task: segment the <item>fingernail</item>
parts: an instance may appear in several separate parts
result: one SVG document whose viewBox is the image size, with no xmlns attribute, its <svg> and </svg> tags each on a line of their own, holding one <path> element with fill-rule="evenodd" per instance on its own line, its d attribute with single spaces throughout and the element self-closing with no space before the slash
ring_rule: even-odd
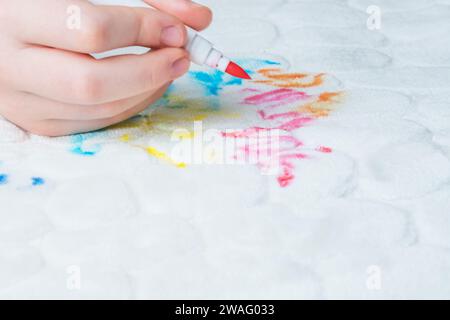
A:
<svg viewBox="0 0 450 320">
<path fill-rule="evenodd" d="M 179 28 L 174 26 L 169 26 L 171 27 L 167 27 L 162 30 L 160 39 L 162 44 L 169 46 L 182 46 L 183 44 L 183 34 L 181 30 Z"/>
<path fill-rule="evenodd" d="M 190 0 L 187 1 L 191 2 L 194 6 L 199 7 L 203 7 L 205 6 L 201 4 Z"/>
<path fill-rule="evenodd" d="M 200 3 L 197 2 L 192 0 L 179 0 L 181 5 L 181 3 L 189 5 L 191 7 L 202 8 L 206 7 Z"/>
<path fill-rule="evenodd" d="M 204 6 L 199 3 L 195 1 L 191 0 L 184 0 L 187 2 L 196 6 Z"/>
<path fill-rule="evenodd" d="M 182 58 L 173 63 L 172 68 L 172 76 L 175 78 L 177 78 L 185 74 L 189 68 L 190 66 L 190 60 L 186 58 Z"/>
</svg>

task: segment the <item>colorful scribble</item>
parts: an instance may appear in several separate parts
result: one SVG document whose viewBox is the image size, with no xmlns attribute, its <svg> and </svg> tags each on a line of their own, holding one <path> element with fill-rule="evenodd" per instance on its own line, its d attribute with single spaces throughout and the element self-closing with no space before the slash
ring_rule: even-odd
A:
<svg viewBox="0 0 450 320">
<path fill-rule="evenodd" d="M 209 70 L 207 71 L 194 71 L 189 73 L 190 77 L 191 77 L 198 83 L 203 86 L 206 96 L 218 96 L 225 87 L 234 86 L 241 86 L 245 83 L 242 79 L 236 78 L 216 70 Z M 257 70 L 264 67 L 280 65 L 280 63 L 275 61 L 264 59 L 236 59 L 235 61 L 241 66 L 243 66 L 246 72 L 250 75 L 256 74 L 254 70 Z"/>
<path fill-rule="evenodd" d="M 145 134 L 152 135 L 162 135 L 169 138 L 176 128 L 187 126 L 189 122 L 198 121 L 204 121 L 208 118 L 221 119 L 237 119 L 241 116 L 233 112 L 227 112 L 221 105 L 219 97 L 223 90 L 231 86 L 239 87 L 243 85 L 243 80 L 235 78 L 218 71 L 212 70 L 206 71 L 194 71 L 190 72 L 188 77 L 192 79 L 194 84 L 199 85 L 204 91 L 204 96 L 199 98 L 189 98 L 184 95 L 179 93 L 175 84 L 172 85 L 160 100 L 150 108 L 157 111 L 149 117 L 145 115 L 139 115 L 129 120 L 117 125 L 107 128 L 110 130 L 138 130 Z M 88 143 L 102 136 L 104 132 L 109 130 L 104 130 L 90 133 L 76 135 L 71 138 L 71 152 L 76 155 L 86 157 L 91 157 L 96 155 L 101 149 L 101 144 Z M 254 74 L 257 69 L 272 66 L 279 66 L 280 62 L 264 59 L 237 59 L 236 62 L 243 66 L 249 74 Z M 136 146 L 131 143 L 133 139 L 131 135 L 128 135 L 128 141 L 124 141 L 123 137 L 119 139 L 121 142 L 130 143 L 131 146 L 142 148 L 148 147 L 142 145 Z M 164 112 L 157 112 L 162 109 Z"/>
<path fill-rule="evenodd" d="M 259 69 L 259 73 L 264 79 L 254 80 L 257 83 L 279 88 L 279 89 L 262 92 L 258 90 L 244 90 L 243 92 L 252 94 L 244 99 L 242 105 L 256 106 L 259 117 L 267 122 L 267 126 L 254 128 L 227 134 L 227 136 L 237 139 L 244 139 L 243 144 L 239 150 L 247 156 L 251 154 L 260 154 L 261 149 L 267 149 L 284 142 L 278 149 L 264 154 L 270 154 L 270 157 L 278 157 L 276 162 L 266 157 L 259 157 L 257 165 L 265 170 L 270 166 L 276 166 L 278 183 L 282 187 L 288 187 L 295 179 L 295 162 L 302 159 L 308 158 L 308 151 L 304 146 L 302 142 L 297 139 L 293 132 L 311 123 L 316 118 L 328 116 L 333 105 L 338 102 L 343 93 L 339 92 L 328 92 L 312 95 L 298 89 L 312 88 L 323 84 L 325 74 L 284 73 L 279 69 Z M 255 140 L 255 134 L 261 130 L 276 130 L 283 132 L 276 137 L 278 143 L 271 141 L 260 142 L 253 144 L 248 144 L 248 140 Z M 323 146 L 317 146 L 313 151 L 324 153 L 331 153 L 333 149 Z"/>
<path fill-rule="evenodd" d="M 312 157 L 314 153 L 327 154 L 333 152 L 332 148 L 323 145 L 315 146 L 307 145 L 298 138 L 297 130 L 313 124 L 314 120 L 329 116 L 337 104 L 342 101 L 343 92 L 321 90 L 328 76 L 323 73 L 305 73 L 287 72 L 282 69 L 280 62 L 261 59 L 242 59 L 238 61 L 255 80 L 247 82 L 213 70 L 191 71 L 188 76 L 191 88 L 200 90 L 200 96 L 190 96 L 190 91 L 179 90 L 176 83 L 172 85 L 162 98 L 150 108 L 154 111 L 151 115 L 144 114 L 136 116 L 125 122 L 108 129 L 123 132 L 118 139 L 119 142 L 144 151 L 151 157 L 178 168 L 186 168 L 189 163 L 171 159 L 169 143 L 172 139 L 181 140 L 197 139 L 196 132 L 189 130 L 174 133 L 178 128 L 190 128 L 193 122 L 200 121 L 219 127 L 226 119 L 241 119 L 241 111 L 228 111 L 226 96 L 231 91 L 244 97 L 241 101 L 242 111 L 254 110 L 255 117 L 253 123 L 245 118 L 249 127 L 238 130 L 222 132 L 222 138 L 234 139 L 238 146 L 233 158 L 257 156 L 256 166 L 265 171 L 275 169 L 278 183 L 282 187 L 288 187 L 295 179 L 295 170 L 298 161 Z M 94 156 L 101 150 L 101 144 L 93 142 L 103 131 L 93 133 L 77 135 L 72 138 L 72 153 L 82 156 Z M 268 138 L 260 139 L 261 133 L 267 133 Z"/>
</svg>

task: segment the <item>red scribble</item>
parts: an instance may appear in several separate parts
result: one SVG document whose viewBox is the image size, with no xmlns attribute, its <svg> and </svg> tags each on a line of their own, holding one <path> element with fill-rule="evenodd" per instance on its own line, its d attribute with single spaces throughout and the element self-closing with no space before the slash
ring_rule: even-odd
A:
<svg viewBox="0 0 450 320">
<path fill-rule="evenodd" d="M 262 119 L 267 120 L 273 120 L 281 118 L 295 118 L 299 117 L 299 112 L 296 111 L 281 113 L 276 114 L 268 115 L 265 110 L 259 110 L 258 113 Z"/>
<path fill-rule="evenodd" d="M 281 163 L 287 165 L 285 166 L 290 165 L 289 161 L 291 160 L 295 160 L 306 159 L 308 156 L 306 154 L 300 153 L 293 153 L 295 154 L 290 154 L 282 156 L 282 160 Z M 293 168 L 293 165 L 292 166 Z"/>
<path fill-rule="evenodd" d="M 288 122 L 284 123 L 277 127 L 275 128 L 278 129 L 288 131 L 293 131 L 302 127 L 307 123 L 311 121 L 312 119 L 313 118 L 303 117 L 299 117 Z"/>
<path fill-rule="evenodd" d="M 317 74 L 283 73 L 278 69 L 265 69 L 259 71 L 260 75 L 265 76 L 267 80 L 258 80 L 254 83 L 266 84 L 280 89 L 265 91 L 257 89 L 244 89 L 243 92 L 251 95 L 243 100 L 243 104 L 257 107 L 256 111 L 262 120 L 267 121 L 267 126 L 252 127 L 232 132 L 222 132 L 223 137 L 232 138 L 241 141 L 240 151 L 245 157 L 256 156 L 257 160 L 256 165 L 261 169 L 276 169 L 278 185 L 284 188 L 292 184 L 295 179 L 295 165 L 297 161 L 308 158 L 308 154 L 303 150 L 304 144 L 295 136 L 293 132 L 303 127 L 315 119 L 328 115 L 330 105 L 336 103 L 341 94 L 340 92 L 327 92 L 316 95 L 309 95 L 299 89 L 318 86 L 323 83 L 325 74 Z M 332 153 L 332 149 L 321 145 L 315 151 L 325 153 Z M 261 138 L 261 133 L 265 134 Z"/>
<path fill-rule="evenodd" d="M 295 174 L 294 176 L 293 171 L 288 169 L 289 168 L 284 168 L 282 173 L 277 179 L 280 186 L 284 188 L 289 186 L 293 181 L 295 178 Z"/>
<path fill-rule="evenodd" d="M 321 146 L 317 148 L 316 151 L 324 153 L 331 153 L 333 152 L 332 148 Z"/>
<path fill-rule="evenodd" d="M 249 97 L 244 100 L 244 104 L 251 105 L 255 105 L 260 106 L 264 104 L 268 104 L 272 103 L 272 106 L 278 106 L 286 104 L 293 103 L 308 97 L 306 93 L 293 90 L 289 89 L 279 89 L 271 91 L 265 93 L 259 94 Z"/>
<path fill-rule="evenodd" d="M 280 136 L 279 139 L 280 143 L 285 142 L 291 143 L 293 147 L 297 148 L 298 147 L 303 146 L 303 142 L 302 142 L 294 136 L 290 135 L 286 135 L 284 136 Z"/>
<path fill-rule="evenodd" d="M 260 92 L 262 91 L 254 88 L 245 88 L 241 90 L 244 92 Z"/>
<path fill-rule="evenodd" d="M 252 127 L 244 130 L 229 132 L 222 132 L 222 137 L 237 138 L 248 138 L 256 135 L 261 131 L 267 131 L 271 129 L 266 128 L 256 127 Z"/>
</svg>

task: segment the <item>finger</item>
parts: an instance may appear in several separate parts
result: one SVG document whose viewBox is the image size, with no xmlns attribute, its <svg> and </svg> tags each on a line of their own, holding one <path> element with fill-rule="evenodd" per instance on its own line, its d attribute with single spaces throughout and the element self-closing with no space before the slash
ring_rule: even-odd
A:
<svg viewBox="0 0 450 320">
<path fill-rule="evenodd" d="M 111 118 L 87 121 L 56 120 L 46 120 L 33 124 L 34 128 L 31 129 L 34 133 L 47 136 L 59 136 L 94 131 L 108 127 L 128 119 L 143 111 L 160 98 L 168 88 L 169 83 L 158 90 L 155 95 L 150 97 L 136 106 L 122 113 Z"/>
<path fill-rule="evenodd" d="M 123 113 L 139 104 L 155 94 L 154 90 L 137 96 L 103 104 L 86 106 L 82 105 L 67 104 L 37 96 L 33 94 L 20 92 L 17 92 L 5 103 L 16 110 L 20 110 L 21 115 L 29 119 L 40 120 L 54 119 L 65 120 L 94 120 L 110 118 Z"/>
<path fill-rule="evenodd" d="M 190 63 L 186 50 L 175 48 L 168 48 L 156 50 L 143 55 L 128 55 L 112 57 L 100 60 L 96 60 L 91 56 L 48 48 L 38 47 L 31 47 L 21 51 L 16 56 L 15 64 L 11 65 L 11 81 L 16 89 L 61 102 L 72 104 L 90 105 L 99 104 L 120 100 L 141 94 L 157 88 L 179 77 L 189 70 Z M 40 81 L 36 81 L 37 76 Z"/>
<path fill-rule="evenodd" d="M 207 7 L 194 2 L 190 0 L 143 0 L 148 4 L 157 9 L 172 15 L 176 17 L 182 21 L 187 25 L 199 31 L 204 29 L 208 27 L 212 20 L 212 11 Z"/>
<path fill-rule="evenodd" d="M 35 44 L 77 52 L 86 53 L 96 53 L 134 45 L 154 48 L 167 47 L 182 47 L 185 43 L 187 38 L 185 26 L 180 20 L 169 14 L 148 8 L 137 8 L 122 6 L 97 6 L 86 1 L 74 0 L 41 0 L 39 1 L 24 1 L 23 8 L 15 6 L 19 11 L 14 16 L 14 23 L 19 26 L 17 36 L 23 43 Z M 53 12 L 49 15 L 49 7 Z M 32 19 L 28 15 L 32 13 Z"/>
</svg>

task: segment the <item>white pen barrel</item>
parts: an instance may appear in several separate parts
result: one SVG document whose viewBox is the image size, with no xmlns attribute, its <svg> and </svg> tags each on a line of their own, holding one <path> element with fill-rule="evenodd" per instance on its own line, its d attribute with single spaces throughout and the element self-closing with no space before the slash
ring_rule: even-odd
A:
<svg viewBox="0 0 450 320">
<path fill-rule="evenodd" d="M 208 60 L 209 56 L 213 51 L 213 44 L 201 36 L 195 31 L 187 26 L 188 38 L 188 42 L 185 47 L 190 53 L 191 60 L 195 63 L 201 65 L 210 64 Z"/>
<path fill-rule="evenodd" d="M 198 35 L 196 31 L 189 27 L 186 27 L 187 31 L 188 40 L 186 45 L 185 47 L 189 52 L 190 47 L 194 41 L 197 36 Z"/>
<path fill-rule="evenodd" d="M 190 52 L 191 60 L 195 63 L 203 66 L 206 62 L 210 53 L 213 48 L 213 44 L 199 35 L 199 34 L 192 29 L 187 26 L 188 34 L 188 42 L 185 48 Z"/>
</svg>

